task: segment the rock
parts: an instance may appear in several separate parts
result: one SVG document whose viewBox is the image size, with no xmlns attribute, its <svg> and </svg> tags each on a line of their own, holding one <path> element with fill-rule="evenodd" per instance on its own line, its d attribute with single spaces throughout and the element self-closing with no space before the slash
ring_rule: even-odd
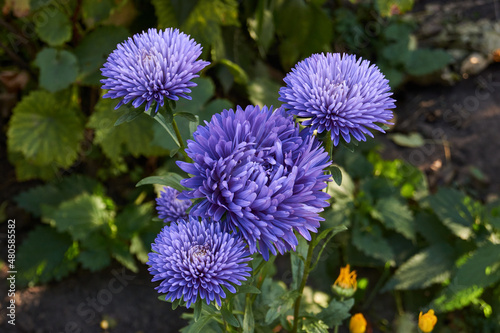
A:
<svg viewBox="0 0 500 333">
<path fill-rule="evenodd" d="M 479 74 L 482 71 L 491 63 L 491 60 L 487 58 L 487 57 L 480 53 L 475 52 L 470 54 L 467 58 L 463 60 L 461 65 L 460 70 L 462 74 L 473 75 Z"/>
</svg>

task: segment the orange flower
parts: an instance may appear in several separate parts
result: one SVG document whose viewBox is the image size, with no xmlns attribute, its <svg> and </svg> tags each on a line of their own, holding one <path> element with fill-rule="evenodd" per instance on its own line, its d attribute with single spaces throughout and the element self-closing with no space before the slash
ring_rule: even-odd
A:
<svg viewBox="0 0 500 333">
<path fill-rule="evenodd" d="M 344 267 L 340 269 L 340 273 L 336 281 L 334 282 L 333 289 L 339 296 L 347 297 L 351 297 L 357 289 L 356 271 L 350 271 L 350 266 L 349 264 Z"/>
<path fill-rule="evenodd" d="M 363 315 L 361 313 L 357 313 L 351 317 L 349 325 L 349 329 L 351 333 L 365 333 L 366 331 L 367 326 L 367 322 Z"/>
<path fill-rule="evenodd" d="M 421 331 L 425 333 L 431 333 L 434 327 L 437 322 L 437 318 L 434 313 L 434 310 L 430 309 L 427 313 L 423 314 L 424 313 L 420 312 L 419 317 L 418 325 Z"/>
</svg>

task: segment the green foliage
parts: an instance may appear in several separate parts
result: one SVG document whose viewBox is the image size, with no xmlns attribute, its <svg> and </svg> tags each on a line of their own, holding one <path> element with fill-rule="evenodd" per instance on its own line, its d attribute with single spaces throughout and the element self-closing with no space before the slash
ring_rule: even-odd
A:
<svg viewBox="0 0 500 333">
<path fill-rule="evenodd" d="M 65 103 L 52 94 L 44 91 L 35 91 L 26 97 L 14 108 L 7 133 L 8 137 L 8 151 L 22 153 L 24 157 L 39 166 L 69 167 L 77 158 L 79 143 L 83 136 L 83 128 L 79 110 L 71 103 Z"/>
<path fill-rule="evenodd" d="M 45 48 L 36 55 L 35 63 L 40 69 L 40 85 L 44 88 L 51 92 L 55 92 L 69 87 L 76 79 L 78 70 L 77 59 L 72 53 L 64 50 L 58 50 L 51 48 Z"/>
<path fill-rule="evenodd" d="M 67 15 L 66 15 L 59 10 L 51 11 L 50 18 L 46 18 L 45 20 L 37 20 L 36 23 L 35 30 L 40 39 L 46 43 L 51 46 L 58 46 L 63 44 L 71 40 L 72 34 L 72 27 L 71 22 Z"/>
</svg>

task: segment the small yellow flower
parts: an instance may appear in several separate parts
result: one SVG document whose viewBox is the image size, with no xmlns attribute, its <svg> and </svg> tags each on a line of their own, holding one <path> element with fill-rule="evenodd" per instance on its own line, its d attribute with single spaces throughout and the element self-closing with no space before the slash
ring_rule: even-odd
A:
<svg viewBox="0 0 500 333">
<path fill-rule="evenodd" d="M 367 322 L 363 315 L 361 313 L 357 313 L 351 317 L 349 325 L 349 329 L 351 333 L 365 333 L 366 331 L 367 326 Z"/>
<path fill-rule="evenodd" d="M 437 322 L 437 318 L 434 313 L 434 310 L 430 309 L 427 313 L 423 314 L 424 313 L 420 312 L 418 325 L 421 331 L 425 333 L 431 333 L 434 327 Z"/>
<path fill-rule="evenodd" d="M 340 273 L 336 281 L 334 282 L 333 289 L 339 296 L 347 297 L 351 297 L 357 289 L 356 271 L 350 271 L 350 266 L 349 264 L 344 267 L 340 269 Z"/>
</svg>

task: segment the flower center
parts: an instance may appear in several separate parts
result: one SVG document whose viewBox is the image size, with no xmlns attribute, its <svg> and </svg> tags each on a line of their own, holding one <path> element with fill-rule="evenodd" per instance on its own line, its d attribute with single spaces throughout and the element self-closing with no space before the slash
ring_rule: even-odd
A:
<svg viewBox="0 0 500 333">
<path fill-rule="evenodd" d="M 205 244 L 206 245 L 194 245 L 190 250 L 190 255 L 189 257 L 191 262 L 197 261 L 196 262 L 202 261 L 209 251 L 209 246 Z"/>
</svg>

